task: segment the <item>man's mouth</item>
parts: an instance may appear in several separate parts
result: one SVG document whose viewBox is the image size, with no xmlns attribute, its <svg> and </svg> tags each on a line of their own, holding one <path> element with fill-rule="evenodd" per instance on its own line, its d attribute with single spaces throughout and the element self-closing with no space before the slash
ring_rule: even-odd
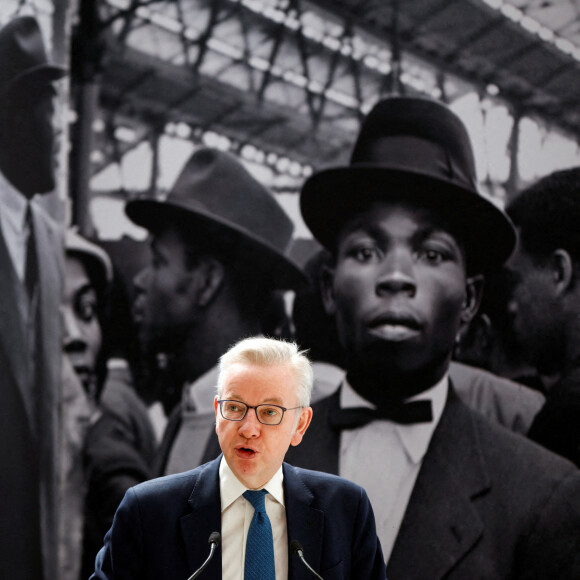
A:
<svg viewBox="0 0 580 580">
<path fill-rule="evenodd" d="M 91 374 L 91 369 L 83 357 L 78 357 L 73 354 L 69 354 L 69 359 L 74 370 L 79 377 L 85 377 Z"/>
<path fill-rule="evenodd" d="M 235 452 L 237 456 L 243 459 L 250 459 L 256 456 L 257 455 L 257 451 L 250 447 L 249 447 L 241 445 L 235 448 Z"/>
<path fill-rule="evenodd" d="M 413 316 L 409 314 L 385 313 L 373 319 L 369 325 L 370 333 L 383 340 L 394 342 L 401 342 L 415 337 L 419 335 L 421 328 L 420 322 Z"/>
</svg>

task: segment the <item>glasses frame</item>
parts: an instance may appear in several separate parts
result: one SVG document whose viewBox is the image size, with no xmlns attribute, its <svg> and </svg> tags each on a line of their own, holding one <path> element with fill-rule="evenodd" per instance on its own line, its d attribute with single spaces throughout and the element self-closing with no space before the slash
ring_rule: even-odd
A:
<svg viewBox="0 0 580 580">
<path fill-rule="evenodd" d="M 237 422 L 242 421 L 246 416 L 250 409 L 254 409 L 256 415 L 256 419 L 262 424 L 268 426 L 277 426 L 281 424 L 284 418 L 286 411 L 294 410 L 303 408 L 303 406 L 299 406 L 291 408 L 287 408 L 279 405 L 271 404 L 262 404 L 254 406 L 246 404 L 244 402 L 232 399 L 223 399 L 217 401 L 219 405 L 221 415 L 225 420 Z M 279 423 L 265 423 L 260 420 L 257 410 L 260 407 L 274 407 L 281 410 L 282 414 Z M 231 419 L 224 416 L 222 404 L 226 402 L 232 402 L 240 404 L 247 408 L 241 418 L 237 419 Z"/>
</svg>

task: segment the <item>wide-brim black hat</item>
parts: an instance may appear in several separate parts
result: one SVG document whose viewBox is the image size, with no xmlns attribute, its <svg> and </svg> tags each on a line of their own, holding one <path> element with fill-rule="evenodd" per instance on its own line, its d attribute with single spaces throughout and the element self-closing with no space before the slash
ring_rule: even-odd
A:
<svg viewBox="0 0 580 580">
<path fill-rule="evenodd" d="M 35 18 L 30 16 L 22 16 L 12 20 L 0 30 L 0 97 L 4 97 L 15 88 L 31 82 L 48 83 L 58 80 L 66 74 L 66 69 L 57 65 L 51 64 L 48 60 L 40 28 Z"/>
<path fill-rule="evenodd" d="M 485 270 L 503 263 L 511 254 L 515 245 L 516 233 L 512 223 L 502 210 L 478 192 L 473 152 L 466 128 L 458 117 L 442 103 L 428 99 L 413 97 L 393 97 L 381 101 L 374 107 L 365 120 L 353 151 L 350 165 L 320 171 L 307 180 L 301 192 L 300 205 L 303 218 L 316 239 L 331 251 L 335 249 L 337 237 L 348 220 L 376 200 L 398 200 L 436 209 L 461 234 L 467 248 L 469 270 Z"/>
<path fill-rule="evenodd" d="M 257 273 L 268 278 L 273 288 L 284 289 L 297 289 L 308 282 L 303 272 L 290 258 L 294 227 L 293 223 L 271 193 L 253 177 L 233 155 L 214 149 L 204 148 L 195 152 L 186 164 L 172 189 L 164 201 L 139 199 L 129 202 L 125 210 L 131 220 L 154 233 L 168 224 L 178 224 L 182 227 L 195 229 L 215 241 L 216 247 L 226 247 Z"/>
</svg>

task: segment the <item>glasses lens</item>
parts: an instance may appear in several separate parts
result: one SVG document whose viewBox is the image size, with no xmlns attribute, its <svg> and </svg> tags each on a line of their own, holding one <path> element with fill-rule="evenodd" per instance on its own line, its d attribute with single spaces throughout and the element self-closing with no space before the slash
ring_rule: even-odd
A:
<svg viewBox="0 0 580 580">
<path fill-rule="evenodd" d="M 241 420 L 244 416 L 247 410 L 247 406 L 240 402 L 234 401 L 230 401 L 226 400 L 221 402 L 221 408 L 222 414 L 226 419 L 231 420 Z"/>
<path fill-rule="evenodd" d="M 283 409 L 277 406 L 267 405 L 261 405 L 257 407 L 258 418 L 262 423 L 270 425 L 275 425 L 279 424 L 282 420 L 283 414 Z"/>
</svg>

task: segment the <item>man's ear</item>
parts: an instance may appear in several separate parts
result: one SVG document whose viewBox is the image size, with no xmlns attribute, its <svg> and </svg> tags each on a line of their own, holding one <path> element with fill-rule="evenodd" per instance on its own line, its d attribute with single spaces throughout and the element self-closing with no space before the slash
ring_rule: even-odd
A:
<svg viewBox="0 0 580 580">
<path fill-rule="evenodd" d="M 489 316 L 483 312 L 478 315 L 473 317 L 469 324 L 462 325 L 459 332 L 455 346 L 454 352 L 454 356 L 457 360 L 461 361 L 473 359 L 474 354 L 482 361 L 487 359 L 493 340 L 493 328 Z"/>
<path fill-rule="evenodd" d="M 225 269 L 223 264 L 217 259 L 210 257 L 203 257 L 200 261 L 196 268 L 199 276 L 197 302 L 199 306 L 204 307 L 210 304 L 218 293 L 224 282 L 225 276 Z"/>
<path fill-rule="evenodd" d="M 461 312 L 461 325 L 462 327 L 467 324 L 473 319 L 479 308 L 483 294 L 484 284 L 484 278 L 481 274 L 476 276 L 468 277 L 466 281 L 464 301 L 463 302 Z"/>
<path fill-rule="evenodd" d="M 336 311 L 333 286 L 334 282 L 334 270 L 328 266 L 323 266 L 320 277 L 320 292 L 325 311 L 330 316 L 334 315 Z"/>
<path fill-rule="evenodd" d="M 306 431 L 312 419 L 313 413 L 312 407 L 305 407 L 300 410 L 300 415 L 296 429 L 292 436 L 291 443 L 292 446 L 297 446 L 301 442 Z"/>
<path fill-rule="evenodd" d="M 550 265 L 557 295 L 562 295 L 570 288 L 573 283 L 574 275 L 574 265 L 570 255 L 565 249 L 557 249 L 552 254 L 550 260 Z"/>
<path fill-rule="evenodd" d="M 214 398 L 214 406 L 215 420 L 215 424 L 214 428 L 217 435 L 218 429 L 218 418 L 219 408 L 218 397 L 217 394 Z"/>
</svg>

